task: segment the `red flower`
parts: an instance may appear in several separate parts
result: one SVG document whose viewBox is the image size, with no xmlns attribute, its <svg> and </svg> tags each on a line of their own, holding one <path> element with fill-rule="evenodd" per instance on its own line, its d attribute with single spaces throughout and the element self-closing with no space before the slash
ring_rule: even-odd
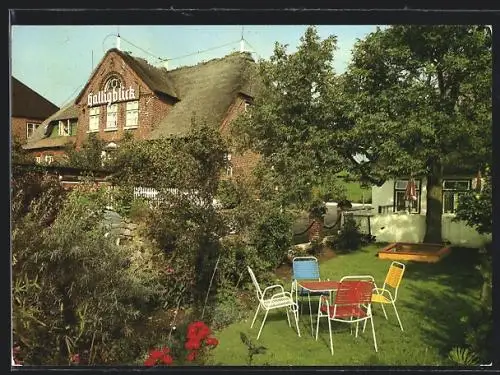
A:
<svg viewBox="0 0 500 375">
<path fill-rule="evenodd" d="M 195 339 L 199 341 L 203 340 L 204 338 L 211 334 L 211 331 L 209 327 L 204 323 L 200 321 L 198 321 L 191 323 L 188 327 L 187 334 L 187 338 L 191 340 L 195 340 Z"/>
<path fill-rule="evenodd" d="M 168 347 L 164 347 L 160 349 L 152 349 L 149 354 L 149 357 L 145 360 L 144 365 L 147 366 L 154 366 L 158 364 L 165 364 L 169 365 L 173 363 L 173 358 L 169 355 L 170 350 Z"/>
<path fill-rule="evenodd" d="M 193 361 L 197 358 L 196 357 L 197 352 L 196 351 L 192 351 L 190 352 L 189 352 L 186 358 L 189 361 Z"/>
<path fill-rule="evenodd" d="M 158 360 L 162 358 L 164 354 L 161 350 L 153 349 L 150 353 L 149 358 L 150 358 L 154 360 Z"/>
<path fill-rule="evenodd" d="M 148 358 L 144 363 L 145 366 L 155 366 L 156 364 L 156 360 L 151 358 Z"/>
<path fill-rule="evenodd" d="M 196 339 L 189 339 L 185 344 L 185 348 L 188 350 L 195 350 L 199 349 L 201 345 L 200 346 L 200 341 Z"/>
<path fill-rule="evenodd" d="M 165 354 L 162 359 L 162 362 L 167 365 L 171 365 L 173 363 L 173 359 L 169 354 Z"/>
<path fill-rule="evenodd" d="M 70 357 L 70 361 L 73 363 L 79 364 L 80 362 L 80 358 L 79 354 L 75 354 Z"/>
<path fill-rule="evenodd" d="M 219 342 L 217 338 L 212 337 L 208 337 L 207 339 L 206 337 L 205 344 L 207 345 L 215 347 L 217 346 Z"/>
</svg>

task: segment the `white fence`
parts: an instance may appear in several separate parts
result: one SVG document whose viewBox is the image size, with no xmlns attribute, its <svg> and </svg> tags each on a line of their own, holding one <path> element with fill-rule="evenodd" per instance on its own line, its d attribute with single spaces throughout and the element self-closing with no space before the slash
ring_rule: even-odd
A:
<svg viewBox="0 0 500 375">
<path fill-rule="evenodd" d="M 133 196 L 134 194 L 134 199 L 141 198 L 145 198 L 155 203 L 159 202 L 158 192 L 157 190 L 153 188 L 139 187 L 135 187 L 134 189 Z"/>
<path fill-rule="evenodd" d="M 152 188 L 142 187 L 134 187 L 134 199 L 140 198 L 144 198 L 148 200 L 152 205 L 156 204 L 160 202 L 160 197 L 159 193 L 156 189 Z M 203 203 L 197 195 L 196 191 L 192 193 L 184 192 L 184 195 L 189 195 L 191 199 L 193 199 L 195 203 L 199 204 Z M 178 189 L 171 188 L 165 190 L 170 193 L 175 194 L 179 193 Z M 212 203 L 216 206 L 218 206 L 218 202 L 214 199 Z"/>
</svg>

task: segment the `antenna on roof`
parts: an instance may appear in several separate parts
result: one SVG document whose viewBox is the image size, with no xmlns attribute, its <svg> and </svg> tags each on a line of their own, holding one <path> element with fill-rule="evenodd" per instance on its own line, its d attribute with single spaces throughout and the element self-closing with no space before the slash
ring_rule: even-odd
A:
<svg viewBox="0 0 500 375">
<path fill-rule="evenodd" d="M 116 47 L 119 51 L 120 50 L 120 46 L 121 42 L 120 44 L 121 41 L 119 31 L 119 25 L 117 28 L 117 32 Z"/>
<path fill-rule="evenodd" d="M 241 31 L 240 48 L 240 53 L 245 52 L 245 48 L 244 31 L 244 27 L 243 25 Z"/>
</svg>

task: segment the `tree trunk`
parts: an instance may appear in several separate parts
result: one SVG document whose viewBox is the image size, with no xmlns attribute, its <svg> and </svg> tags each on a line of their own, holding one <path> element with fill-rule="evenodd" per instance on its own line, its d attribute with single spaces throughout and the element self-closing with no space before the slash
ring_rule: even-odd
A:
<svg viewBox="0 0 500 375">
<path fill-rule="evenodd" d="M 424 239 L 424 243 L 442 243 L 442 211 L 443 207 L 442 196 L 442 176 L 443 172 L 440 160 L 433 160 L 430 164 L 430 170 L 427 176 L 427 199 L 426 222 L 426 229 Z"/>
</svg>

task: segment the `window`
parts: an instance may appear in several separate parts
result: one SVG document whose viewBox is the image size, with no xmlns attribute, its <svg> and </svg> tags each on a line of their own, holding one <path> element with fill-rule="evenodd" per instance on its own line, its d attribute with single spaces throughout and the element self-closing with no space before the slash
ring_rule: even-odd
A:
<svg viewBox="0 0 500 375">
<path fill-rule="evenodd" d="M 106 130 L 110 130 L 109 129 L 113 130 L 117 129 L 117 120 L 118 108 L 118 104 L 115 103 L 107 107 L 107 113 Z"/>
<path fill-rule="evenodd" d="M 408 179 L 403 180 L 396 180 L 394 188 L 394 212 L 401 212 L 420 213 L 420 200 L 421 202 L 420 185 L 421 185 L 420 180 L 415 180 L 417 200 L 415 201 L 405 201 L 405 193 L 408 183 Z"/>
<path fill-rule="evenodd" d="M 37 128 L 38 128 L 40 124 L 34 123 L 27 123 L 26 128 L 26 133 L 27 139 L 29 139 Z"/>
<path fill-rule="evenodd" d="M 40 164 L 42 159 L 41 156 L 36 156 L 35 158 L 35 162 L 38 164 Z"/>
<path fill-rule="evenodd" d="M 54 160 L 52 155 L 47 154 L 44 159 L 45 163 L 50 164 L 54 161 L 52 160 Z"/>
<path fill-rule="evenodd" d="M 232 158 L 231 153 L 225 153 L 224 156 L 224 160 L 226 163 L 226 176 L 231 177 L 232 177 L 233 173 L 233 169 L 231 164 L 231 160 Z"/>
<path fill-rule="evenodd" d="M 128 128 L 133 128 L 138 126 L 139 102 L 137 101 L 131 101 L 126 103 L 126 123 L 125 127 Z"/>
<path fill-rule="evenodd" d="M 89 111 L 89 132 L 94 132 L 99 130 L 100 107 L 91 107 Z"/>
<path fill-rule="evenodd" d="M 244 107 L 244 111 L 247 112 L 250 105 L 250 103 L 246 101 L 245 100 Z"/>
<path fill-rule="evenodd" d="M 465 192 L 471 189 L 471 180 L 443 180 L 443 213 L 453 213 L 457 210 L 459 196 Z"/>
<path fill-rule="evenodd" d="M 71 134 L 71 130 L 70 121 L 68 120 L 60 120 L 59 123 L 59 136 L 70 136 Z"/>
<path fill-rule="evenodd" d="M 113 89 L 117 89 L 121 88 L 122 84 L 121 83 L 121 79 L 117 76 L 111 76 L 106 82 L 104 89 L 104 91 L 112 91 Z"/>
</svg>

